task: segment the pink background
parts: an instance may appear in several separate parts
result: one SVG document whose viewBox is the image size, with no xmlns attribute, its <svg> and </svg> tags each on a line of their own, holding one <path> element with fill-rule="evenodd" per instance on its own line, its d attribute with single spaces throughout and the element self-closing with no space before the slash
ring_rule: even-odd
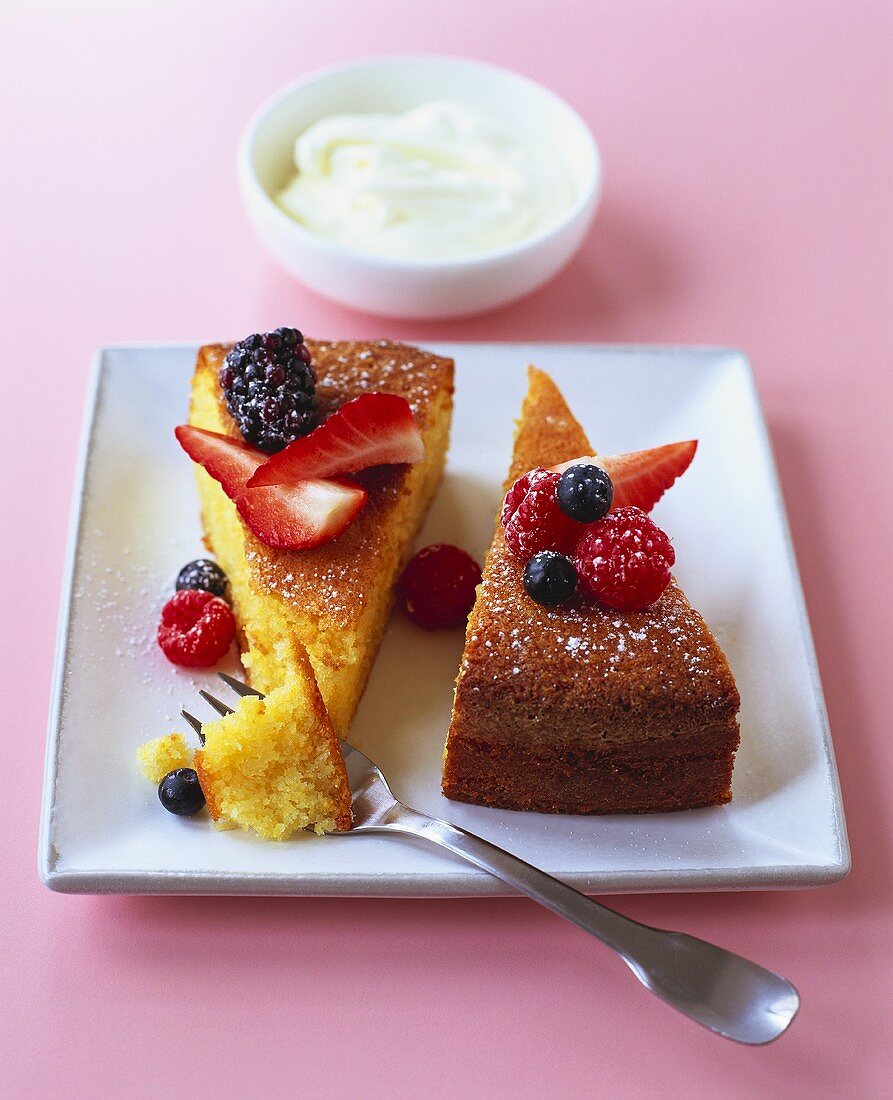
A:
<svg viewBox="0 0 893 1100">
<path fill-rule="evenodd" d="M 0 968 L 0 1082 L 4 1095 L 519 1096 L 889 1096 L 893 924 L 888 781 L 893 754 L 888 714 L 891 529 L 890 428 L 893 262 L 893 47 L 891 5 L 882 2 L 560 3 L 525 0 L 234 3 L 230 0 L 13 3 L 0 13 L 0 176 L 3 445 L 2 560 L 5 690 Z M 35 857 L 47 701 L 72 473 L 88 363 L 95 346 L 113 341 L 232 338 L 286 321 L 318 335 L 740 344 L 752 359 L 773 435 L 817 643 L 850 826 L 855 868 L 847 881 L 813 893 L 621 897 L 616 905 L 636 918 L 697 933 L 775 966 L 798 983 L 805 1007 L 790 1033 L 770 1049 L 742 1049 L 703 1032 L 647 995 L 608 952 L 526 900 L 412 901 L 78 897 L 52 895 L 37 883 Z M 311 67 L 368 54 L 426 50 L 490 58 L 550 84 L 590 121 L 605 155 L 607 191 L 591 239 L 570 269 L 530 300 L 477 320 L 451 324 L 394 323 L 352 314 L 318 299 L 278 271 L 256 245 L 238 204 L 233 149 L 247 115 L 266 94 Z"/>
</svg>

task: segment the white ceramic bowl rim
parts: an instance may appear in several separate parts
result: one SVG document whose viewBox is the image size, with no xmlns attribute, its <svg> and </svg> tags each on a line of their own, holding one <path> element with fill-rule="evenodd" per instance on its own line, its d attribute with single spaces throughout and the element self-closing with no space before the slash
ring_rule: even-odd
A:
<svg viewBox="0 0 893 1100">
<path fill-rule="evenodd" d="M 405 54 L 384 56 L 337 63 L 316 69 L 289 83 L 267 98 L 252 115 L 242 135 L 238 153 L 239 171 L 244 185 L 250 187 L 258 197 L 299 239 L 330 254 L 386 268 L 455 269 L 470 268 L 521 255 L 559 233 L 599 196 L 602 176 L 601 160 L 597 144 L 587 124 L 572 106 L 549 88 L 513 70 L 476 59 L 444 54 Z M 378 255 L 331 241 L 308 229 L 281 209 L 260 182 L 254 169 L 253 154 L 257 133 L 269 114 L 297 92 L 321 79 L 347 72 L 408 62 L 457 63 L 488 70 L 522 82 L 563 108 L 577 124 L 591 163 L 590 177 L 564 215 L 550 226 L 522 239 L 518 243 L 464 258 L 398 258 Z"/>
</svg>

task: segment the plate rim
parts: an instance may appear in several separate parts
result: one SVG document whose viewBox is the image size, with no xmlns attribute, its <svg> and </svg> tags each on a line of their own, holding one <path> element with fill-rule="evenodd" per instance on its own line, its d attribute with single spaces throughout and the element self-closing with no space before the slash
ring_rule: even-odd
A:
<svg viewBox="0 0 893 1100">
<path fill-rule="evenodd" d="M 99 347 L 93 357 L 87 382 L 69 516 L 49 702 L 38 846 L 38 876 L 45 887 L 61 893 L 238 895 L 265 896 L 436 897 L 518 896 L 510 887 L 486 873 L 470 867 L 434 874 L 390 872 L 381 876 L 382 889 L 376 890 L 371 876 L 315 873 L 311 880 L 282 872 L 125 871 L 104 869 L 58 870 L 54 842 L 54 813 L 59 743 L 71 638 L 74 576 L 82 538 L 87 484 L 96 426 L 111 353 L 170 351 L 197 352 L 200 343 L 173 340 L 122 342 Z M 617 344 L 582 341 L 425 341 L 435 354 L 462 347 L 556 348 L 594 353 L 696 356 L 704 360 L 704 370 L 736 369 L 744 380 L 757 440 L 765 460 L 771 488 L 771 502 L 783 541 L 795 593 L 796 613 L 830 786 L 836 853 L 833 859 L 802 863 L 728 869 L 672 869 L 563 874 L 562 880 L 586 893 L 641 892 L 717 892 L 756 889 L 804 889 L 830 884 L 847 876 L 852 864 L 839 776 L 813 635 L 773 447 L 751 364 L 742 349 L 727 345 Z"/>
</svg>

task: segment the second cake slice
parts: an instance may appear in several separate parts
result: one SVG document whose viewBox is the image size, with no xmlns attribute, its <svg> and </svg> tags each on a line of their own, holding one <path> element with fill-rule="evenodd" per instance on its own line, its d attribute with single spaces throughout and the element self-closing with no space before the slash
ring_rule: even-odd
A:
<svg viewBox="0 0 893 1100">
<path fill-rule="evenodd" d="M 497 524 L 476 603 L 469 621 L 444 759 L 443 792 L 450 798 L 494 807 L 579 814 L 668 811 L 724 803 L 731 797 L 730 780 L 738 739 L 738 694 L 727 662 L 706 624 L 673 580 L 658 601 L 640 612 L 621 612 L 575 600 L 563 607 L 547 608 L 527 597 L 522 582 L 523 564 L 508 549 L 501 524 Z M 593 452 L 587 437 L 550 377 L 531 367 L 529 388 L 520 417 L 506 489 L 534 466 L 550 467 Z"/>
</svg>

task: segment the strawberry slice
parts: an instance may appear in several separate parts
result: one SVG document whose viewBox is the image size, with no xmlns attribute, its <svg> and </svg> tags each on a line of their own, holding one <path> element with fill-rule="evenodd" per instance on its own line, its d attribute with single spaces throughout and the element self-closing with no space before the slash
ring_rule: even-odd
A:
<svg viewBox="0 0 893 1100">
<path fill-rule="evenodd" d="M 664 493 L 688 468 L 695 455 L 697 444 L 696 439 L 670 444 L 655 448 L 604 458 L 604 465 L 614 484 L 613 509 L 635 505 L 648 513 Z"/>
<path fill-rule="evenodd" d="M 294 441 L 281 451 L 271 456 L 250 480 L 250 487 L 288 483 L 309 478 L 325 478 L 357 472 L 375 465 L 419 462 L 424 458 L 424 445 L 408 402 L 400 396 L 378 392 L 364 394 L 346 403 L 310 434 Z"/>
<path fill-rule="evenodd" d="M 241 441 L 189 425 L 181 425 L 175 428 L 176 438 L 189 457 L 202 466 L 210 476 L 219 482 L 227 496 L 234 501 L 244 491 L 249 480 L 254 473 L 267 459 L 267 455 Z"/>
<path fill-rule="evenodd" d="M 267 545 L 280 549 L 305 549 L 333 540 L 351 523 L 367 499 L 367 494 L 362 487 L 346 479 L 305 479 L 290 485 L 248 488 L 247 483 L 256 470 L 267 461 L 268 456 L 240 441 L 188 425 L 175 428 L 176 436 L 184 450 L 212 476 L 235 503 L 240 514 L 254 534 Z"/>
<path fill-rule="evenodd" d="M 697 440 L 691 440 L 669 444 L 655 448 L 613 456 L 584 456 L 552 468 L 560 473 L 572 466 L 581 463 L 595 464 L 605 469 L 612 479 L 614 490 L 612 510 L 628 506 L 635 506 L 646 512 L 650 511 L 665 492 L 689 467 L 697 449 Z"/>
<path fill-rule="evenodd" d="M 360 485 L 346 479 L 305 479 L 288 485 L 263 486 L 245 489 L 236 502 L 239 513 L 253 532 L 268 546 L 280 549 L 306 549 L 332 541 L 348 527 L 366 502 L 367 493 Z"/>
</svg>

